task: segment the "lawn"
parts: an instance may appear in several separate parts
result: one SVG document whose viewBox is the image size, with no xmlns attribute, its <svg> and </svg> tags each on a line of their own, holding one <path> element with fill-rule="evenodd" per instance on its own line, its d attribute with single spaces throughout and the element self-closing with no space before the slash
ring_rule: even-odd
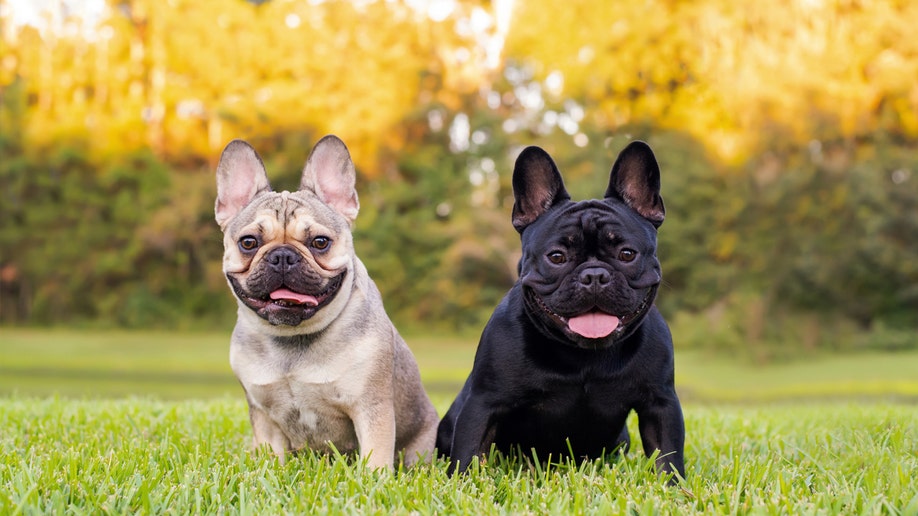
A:
<svg viewBox="0 0 918 516">
<path fill-rule="evenodd" d="M 652 463 L 635 450 L 624 457 L 577 464 L 491 459 L 486 466 L 452 478 L 446 476 L 444 460 L 392 474 L 369 471 L 355 460 L 302 453 L 281 466 L 271 455 L 244 452 L 249 433 L 245 404 L 239 397 L 204 400 L 166 401 L 139 397 L 114 400 L 73 400 L 17 396 L 0 399 L 0 514 L 129 513 L 213 514 L 319 514 L 324 513 L 405 514 L 918 514 L 918 413 L 911 405 L 826 403 L 815 405 L 775 406 L 687 407 L 686 479 L 680 487 L 669 487 L 652 472 Z"/>
<path fill-rule="evenodd" d="M 0 514 L 122 513 L 273 514 L 286 513 L 443 514 L 918 514 L 918 377 L 914 374 L 918 353 L 832 356 L 763 368 L 743 365 L 695 353 L 677 352 L 677 383 L 686 406 L 686 480 L 678 487 L 667 487 L 641 452 L 635 417 L 628 420 L 635 442 L 630 454 L 576 465 L 558 457 L 549 462 L 492 457 L 486 466 L 450 479 L 443 461 L 391 474 L 370 471 L 352 459 L 301 453 L 282 466 L 270 456 L 245 452 L 251 434 L 244 400 L 227 363 L 228 333 L 106 332 L 0 328 Z M 408 337 L 437 410 L 442 414 L 467 373 L 474 353 L 474 338 Z"/>
</svg>

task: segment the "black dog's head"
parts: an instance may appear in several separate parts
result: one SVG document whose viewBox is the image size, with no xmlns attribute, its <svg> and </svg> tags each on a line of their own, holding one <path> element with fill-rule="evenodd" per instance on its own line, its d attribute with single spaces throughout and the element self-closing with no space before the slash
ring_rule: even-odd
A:
<svg viewBox="0 0 918 516">
<path fill-rule="evenodd" d="M 568 344 L 589 349 L 607 348 L 627 337 L 637 328 L 652 305 L 662 276 L 656 253 L 656 233 L 664 218 L 664 206 L 660 194 L 660 171 L 652 151 L 647 144 L 635 140 L 622 151 L 611 170 L 609 184 L 603 199 L 574 202 L 566 191 L 560 173 L 550 156 L 539 147 L 528 147 L 518 157 L 513 174 L 514 204 L 512 218 L 514 227 L 521 233 L 523 254 L 520 264 L 520 283 L 523 289 L 528 314 L 541 332 Z"/>
</svg>

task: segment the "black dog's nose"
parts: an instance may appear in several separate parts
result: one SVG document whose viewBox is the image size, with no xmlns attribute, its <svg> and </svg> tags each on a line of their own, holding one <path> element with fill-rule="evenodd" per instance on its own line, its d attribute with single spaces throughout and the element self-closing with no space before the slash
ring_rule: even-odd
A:
<svg viewBox="0 0 918 516">
<path fill-rule="evenodd" d="M 611 281 L 611 275 L 606 269 L 599 267 L 592 267 L 582 270 L 579 276 L 579 280 L 582 285 L 590 287 L 598 287 L 606 285 Z"/>
<path fill-rule="evenodd" d="M 301 256 L 294 250 L 288 247 L 278 247 L 267 254 L 266 259 L 271 268 L 279 272 L 283 272 L 297 264 L 301 261 Z"/>
</svg>

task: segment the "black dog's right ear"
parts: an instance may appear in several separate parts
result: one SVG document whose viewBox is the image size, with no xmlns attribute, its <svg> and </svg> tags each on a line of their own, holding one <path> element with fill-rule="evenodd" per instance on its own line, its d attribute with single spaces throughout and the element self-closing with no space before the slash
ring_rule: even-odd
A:
<svg viewBox="0 0 918 516">
<path fill-rule="evenodd" d="M 661 225 L 665 217 L 665 209 L 663 201 L 660 195 L 660 169 L 652 150 L 644 141 L 634 141 L 622 150 L 615 162 L 610 173 L 610 182 L 604 197 L 617 199 L 624 202 L 657 228 Z"/>
<path fill-rule="evenodd" d="M 271 190 L 263 162 L 255 150 L 245 141 L 238 139 L 232 141 L 225 147 L 216 170 L 217 184 L 217 198 L 215 204 L 215 217 L 218 224 L 222 228 L 259 193 Z"/>
<path fill-rule="evenodd" d="M 564 186 L 562 178 L 555 164 L 547 152 L 537 146 L 530 146 L 523 150 L 516 161 L 512 181 L 515 202 L 512 211 L 512 223 L 518 232 L 522 233 L 524 229 L 560 201 L 569 200 L 570 197 Z"/>
</svg>

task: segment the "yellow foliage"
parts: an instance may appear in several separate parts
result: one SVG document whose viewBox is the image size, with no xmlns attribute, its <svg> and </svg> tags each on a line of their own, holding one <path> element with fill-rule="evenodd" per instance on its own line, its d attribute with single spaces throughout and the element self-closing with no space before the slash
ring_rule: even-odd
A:
<svg viewBox="0 0 918 516">
<path fill-rule="evenodd" d="M 646 119 L 693 134 L 728 163 L 743 162 L 760 144 L 764 128 L 778 129 L 804 142 L 814 138 L 846 138 L 868 134 L 879 129 L 878 106 L 885 101 L 895 122 L 890 128 L 914 139 L 918 134 L 918 39 L 913 37 L 914 20 L 918 20 L 918 3 L 889 1 L 849 2 L 822 0 L 781 0 L 770 2 L 737 2 L 726 0 L 624 2 L 597 0 L 570 0 L 561 8 L 552 0 L 530 0 L 517 6 L 507 46 L 509 55 L 529 63 L 540 79 L 557 70 L 564 74 L 564 94 L 596 106 L 614 131 L 617 126 Z"/>
<path fill-rule="evenodd" d="M 458 1 L 449 17 L 435 21 L 403 1 L 266 2 L 258 5 L 242 0 L 131 0 L 112 4 L 90 38 L 66 32 L 39 31 L 30 27 L 6 28 L 0 52 L 0 88 L 22 80 L 26 86 L 27 127 L 22 130 L 35 144 L 82 132 L 94 145 L 111 150 L 150 146 L 161 155 L 214 158 L 228 139 L 267 137 L 291 131 L 340 134 L 351 146 L 361 171 L 376 175 L 381 148 L 401 148 L 398 126 L 419 104 L 437 100 L 451 110 L 461 110 L 464 98 L 487 85 L 499 71 L 482 66 L 497 37 L 494 17 L 484 29 L 468 30 L 469 22 L 475 15 L 494 15 L 498 2 Z M 763 145 L 763 133 L 780 133 L 799 141 L 854 138 L 881 130 L 909 138 L 918 137 L 918 42 L 913 35 L 918 3 L 901 1 L 783 0 L 764 2 L 650 0 L 639 2 L 616 0 L 516 0 L 503 48 L 502 58 L 527 65 L 540 81 L 552 74 L 563 79 L 556 90 L 543 92 L 556 100 L 573 98 L 585 106 L 587 122 L 610 131 L 631 123 L 648 121 L 695 136 L 726 164 L 743 162 Z"/>
<path fill-rule="evenodd" d="M 715 248 L 712 253 L 714 257 L 720 261 L 727 261 L 732 258 L 739 240 L 737 233 L 730 231 L 724 231 L 720 233 L 715 241 Z"/>
<path fill-rule="evenodd" d="M 337 134 L 347 141 L 362 172 L 376 173 L 378 150 L 384 135 L 414 108 L 424 71 L 438 66 L 438 54 L 462 44 L 462 38 L 441 29 L 401 2 L 268 2 L 259 6 L 243 0 L 133 0 L 110 7 L 93 38 L 54 32 L 41 35 L 28 26 L 12 33 L 10 49 L 0 54 L 3 86 L 19 77 L 27 81 L 29 112 L 27 132 L 36 143 L 57 137 L 61 129 L 80 132 L 100 146 L 118 145 L 124 150 L 146 145 L 172 159 L 192 156 L 214 158 L 228 139 L 267 136 L 293 131 Z M 124 131 L 122 137 L 110 138 L 110 134 Z"/>
</svg>

